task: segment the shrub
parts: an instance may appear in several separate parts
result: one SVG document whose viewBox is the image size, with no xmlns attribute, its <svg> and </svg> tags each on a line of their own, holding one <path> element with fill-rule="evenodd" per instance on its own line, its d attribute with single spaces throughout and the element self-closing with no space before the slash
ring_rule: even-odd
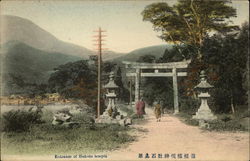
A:
<svg viewBox="0 0 250 161">
<path fill-rule="evenodd" d="M 200 102 L 198 100 L 190 98 L 183 98 L 185 99 L 181 99 L 180 104 L 180 109 L 181 111 L 186 113 L 189 114 L 194 115 L 197 110 L 199 106 Z"/>
<path fill-rule="evenodd" d="M 225 114 L 221 114 L 223 115 L 218 115 L 218 120 L 214 120 L 209 122 L 210 126 L 209 130 L 226 131 L 243 131 L 248 129 L 242 125 L 242 120 L 239 118 L 234 117 L 236 116 Z"/>
<path fill-rule="evenodd" d="M 240 121 L 235 120 L 225 121 L 227 122 L 220 120 L 214 120 L 209 122 L 210 126 L 209 128 L 210 130 L 223 131 L 242 131 L 247 130 L 238 122 Z"/>
<path fill-rule="evenodd" d="M 135 113 L 131 107 L 130 106 L 130 105 L 119 104 L 118 107 L 119 110 L 127 114 L 128 117 L 131 117 L 134 113 L 135 115 Z"/>
<path fill-rule="evenodd" d="M 131 118 L 134 119 L 143 119 L 145 117 L 143 115 L 139 115 L 135 113 L 136 114 L 131 115 Z"/>
<path fill-rule="evenodd" d="M 3 114 L 3 130 L 6 131 L 17 131 L 15 132 L 29 131 L 29 129 L 33 124 L 42 123 L 41 118 L 41 114 L 35 111 L 14 110 L 13 110 L 10 111 Z"/>
<path fill-rule="evenodd" d="M 175 115 L 181 118 L 189 119 L 193 116 L 191 115 L 183 112 L 179 112 L 179 113 Z"/>
<path fill-rule="evenodd" d="M 192 115 L 186 113 L 180 112 L 181 113 L 177 114 L 178 117 L 182 119 L 182 122 L 183 120 L 186 124 L 194 126 L 198 126 L 199 125 L 199 121 L 194 119 L 192 119 Z"/>
<path fill-rule="evenodd" d="M 223 114 L 219 116 L 219 119 L 225 122 L 232 120 L 234 118 L 230 115 L 226 114 Z"/>
<path fill-rule="evenodd" d="M 94 122 L 94 118 L 89 115 L 85 113 L 77 113 L 79 114 L 74 114 L 71 120 L 73 122 L 79 123 L 81 127 L 83 127 L 87 129 L 91 129 L 95 128 Z"/>
<path fill-rule="evenodd" d="M 197 126 L 199 125 L 199 121 L 194 119 L 186 119 L 185 121 L 188 125 Z"/>
</svg>

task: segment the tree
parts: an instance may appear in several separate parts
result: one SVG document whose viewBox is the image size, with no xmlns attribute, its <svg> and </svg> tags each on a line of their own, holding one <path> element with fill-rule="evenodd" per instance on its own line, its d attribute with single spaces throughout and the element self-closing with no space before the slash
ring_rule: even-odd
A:
<svg viewBox="0 0 250 161">
<path fill-rule="evenodd" d="M 199 72 L 207 68 L 206 64 L 204 62 L 204 53 L 202 53 L 202 49 L 204 46 L 204 40 L 210 36 L 211 31 L 221 33 L 225 35 L 231 31 L 238 29 L 238 26 L 229 25 L 231 24 L 230 18 L 236 16 L 236 10 L 228 4 L 232 3 L 228 0 L 215 0 L 210 1 L 198 0 L 179 0 L 174 6 L 170 6 L 166 3 L 154 3 L 150 5 L 146 6 L 142 13 L 143 19 L 144 21 L 148 21 L 152 23 L 155 30 L 161 33 L 160 38 L 168 42 L 175 44 L 175 49 L 171 51 L 171 55 L 174 52 L 176 54 L 175 58 L 171 58 L 179 61 L 186 59 L 192 59 L 188 69 L 188 74 L 186 83 L 187 89 L 187 94 L 194 96 L 194 91 L 193 89 L 199 80 Z M 166 55 L 170 53 L 165 53 L 165 57 L 162 58 L 161 62 L 165 62 L 171 59 L 168 55 L 167 57 Z"/>
<path fill-rule="evenodd" d="M 140 57 L 139 57 L 137 61 L 137 62 L 141 62 L 152 63 L 156 60 L 156 57 L 152 55 L 144 55 Z"/>
<path fill-rule="evenodd" d="M 162 57 L 158 58 L 160 59 L 156 61 L 161 63 L 165 62 L 174 62 L 183 61 L 183 59 L 191 59 L 196 50 L 191 46 L 187 45 L 174 45 L 172 48 L 168 49 L 166 49 Z"/>
<path fill-rule="evenodd" d="M 166 3 L 154 3 L 147 6 L 142 13 L 144 21 L 148 21 L 152 23 L 154 30 L 161 32 L 160 38 L 161 38 L 167 42 L 178 44 L 182 44 L 194 46 L 197 50 L 196 57 L 199 61 L 202 58 L 201 49 L 203 45 L 204 39 L 210 31 L 217 31 L 225 33 L 237 28 L 237 26 L 230 26 L 229 23 L 230 23 L 229 18 L 236 17 L 236 10 L 232 7 L 228 5 L 231 2 L 228 0 L 213 1 L 195 0 L 179 0 L 177 4 L 173 6 L 170 6 Z"/>
<path fill-rule="evenodd" d="M 127 88 L 126 90 L 125 83 L 126 83 L 123 78 L 126 78 L 126 75 L 123 75 L 122 71 L 121 67 L 122 68 L 121 66 L 117 66 L 115 72 L 115 77 L 114 82 L 115 80 L 116 86 L 117 84 L 119 88 L 118 91 L 119 89 L 118 96 L 119 100 L 123 101 L 127 101 L 128 103 L 129 99 L 129 92 Z"/>
<path fill-rule="evenodd" d="M 96 70 L 91 69 L 88 65 L 88 63 L 86 60 L 82 60 L 72 63 L 68 63 L 55 68 L 55 72 L 51 74 L 50 78 L 49 79 L 49 87 L 52 92 L 57 92 L 59 93 L 66 98 L 79 98 L 84 100 L 89 106 L 96 107 L 96 94 L 97 96 L 96 90 L 97 92 L 96 86 L 97 88 Z"/>
<path fill-rule="evenodd" d="M 208 82 L 212 84 L 214 87 L 211 91 L 211 103 L 214 105 L 210 107 L 216 112 L 226 113 L 235 111 L 244 110 L 247 104 L 248 75 L 248 71 L 247 65 L 249 65 L 247 61 L 249 41 L 249 23 L 244 23 L 240 29 L 239 32 L 229 33 L 225 35 L 217 33 L 210 37 L 206 37 L 204 40 L 204 44 L 201 50 L 204 55 L 203 58 L 204 60 L 202 64 L 208 77 Z M 184 79 L 178 79 L 179 81 L 178 88 L 180 96 L 180 110 L 190 112 L 195 111 L 194 107 L 198 107 L 195 102 L 196 100 L 187 96 L 193 95 L 193 85 L 197 85 L 200 80 L 198 79 L 190 79 L 186 78 Z M 164 54 L 157 62 L 166 62 L 181 61 L 184 55 L 187 57 L 191 57 L 190 53 L 194 49 L 190 46 L 186 45 L 178 45 L 166 50 Z M 167 88 L 171 89 L 172 84 L 162 84 L 156 80 L 148 82 L 146 90 L 148 98 L 153 99 L 161 93 L 158 88 Z M 199 78 L 199 65 L 198 63 L 188 68 L 188 71 L 190 78 Z M 168 101 L 165 97 L 163 97 L 168 104 L 171 100 Z M 150 88 L 155 90 L 149 91 Z M 178 52 L 180 49 L 181 53 Z"/>
<path fill-rule="evenodd" d="M 127 88 L 126 87 L 126 76 L 124 72 L 122 70 L 122 64 L 106 61 L 103 65 L 103 76 L 104 84 L 108 83 L 109 79 L 109 76 L 110 72 L 114 72 L 114 80 L 117 86 L 119 87 L 117 92 L 119 100 L 122 101 L 128 101 L 129 99 L 129 92 Z"/>
<path fill-rule="evenodd" d="M 247 93 L 245 83 L 247 80 L 246 76 L 247 70 L 248 43 L 249 36 L 248 35 L 249 24 L 245 23 L 242 27 L 239 33 L 231 34 L 225 36 L 220 34 L 217 34 L 208 39 L 205 39 L 204 44 L 205 44 L 202 50 L 204 54 L 204 58 L 206 66 L 208 67 L 207 70 L 209 80 L 214 86 L 214 91 L 212 95 L 214 102 L 215 100 L 216 111 L 221 112 L 227 112 L 231 110 L 233 114 L 236 109 L 237 105 L 243 105 L 247 103 Z"/>
</svg>

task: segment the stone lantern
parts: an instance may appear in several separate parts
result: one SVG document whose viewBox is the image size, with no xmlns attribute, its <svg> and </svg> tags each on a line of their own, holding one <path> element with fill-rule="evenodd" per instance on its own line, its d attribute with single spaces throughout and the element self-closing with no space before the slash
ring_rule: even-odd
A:
<svg viewBox="0 0 250 161">
<path fill-rule="evenodd" d="M 117 97 L 116 92 L 116 91 L 119 87 L 115 84 L 114 79 L 114 74 L 115 73 L 111 72 L 109 77 L 109 81 L 104 87 L 107 91 L 106 98 L 108 101 L 108 105 L 106 109 L 102 115 L 94 121 L 97 123 L 117 124 L 119 124 L 125 126 L 132 124 L 132 120 L 131 119 L 124 116 L 120 114 L 120 113 L 117 108 L 116 102 L 115 102 Z"/>
<path fill-rule="evenodd" d="M 108 84 L 107 84 L 103 87 L 108 90 L 107 91 L 106 97 L 108 101 L 108 105 L 106 110 L 108 113 L 110 117 L 115 117 L 117 114 L 117 110 L 115 101 L 117 97 L 116 92 L 116 91 L 118 88 L 119 87 L 115 84 L 114 79 L 114 74 L 115 73 L 111 72 L 109 77 L 109 81 Z"/>
<path fill-rule="evenodd" d="M 201 71 L 200 77 L 201 79 L 199 84 L 195 87 L 199 92 L 198 96 L 201 100 L 201 104 L 198 110 L 194 116 L 193 115 L 193 119 L 196 119 L 200 121 L 207 121 L 216 119 L 216 117 L 212 112 L 209 107 L 207 101 L 210 96 L 210 94 L 208 92 L 213 86 L 208 83 L 206 78 L 205 71 Z"/>
</svg>

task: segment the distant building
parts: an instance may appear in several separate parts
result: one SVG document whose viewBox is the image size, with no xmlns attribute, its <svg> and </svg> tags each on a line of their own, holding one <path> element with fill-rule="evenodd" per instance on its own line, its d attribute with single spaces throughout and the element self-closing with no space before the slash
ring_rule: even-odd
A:
<svg viewBox="0 0 250 161">
<path fill-rule="evenodd" d="M 89 58 L 89 62 L 88 60 L 89 65 L 95 65 L 98 59 L 98 56 L 96 55 L 90 55 Z"/>
<path fill-rule="evenodd" d="M 45 94 L 48 99 L 48 101 L 59 101 L 60 97 L 61 96 L 57 93 L 47 93 L 49 94 Z"/>
</svg>

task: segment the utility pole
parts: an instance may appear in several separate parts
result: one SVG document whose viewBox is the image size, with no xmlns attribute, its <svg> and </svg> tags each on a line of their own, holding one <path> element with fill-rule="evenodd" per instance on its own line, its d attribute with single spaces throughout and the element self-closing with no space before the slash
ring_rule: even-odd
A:
<svg viewBox="0 0 250 161">
<path fill-rule="evenodd" d="M 93 31 L 98 33 L 98 35 L 94 35 L 94 37 L 97 39 L 93 40 L 97 42 L 97 44 L 93 44 L 97 46 L 98 63 L 98 86 L 97 103 L 97 118 L 101 117 L 100 116 L 101 106 L 101 96 L 102 88 L 101 84 L 102 68 L 102 59 L 103 43 L 101 42 L 105 41 L 102 39 L 107 35 L 103 35 L 102 33 L 107 31 L 102 30 L 99 26 L 98 30 L 95 31 Z"/>
<path fill-rule="evenodd" d="M 132 80 L 131 78 L 129 82 L 130 90 L 130 107 L 132 110 Z"/>
</svg>

